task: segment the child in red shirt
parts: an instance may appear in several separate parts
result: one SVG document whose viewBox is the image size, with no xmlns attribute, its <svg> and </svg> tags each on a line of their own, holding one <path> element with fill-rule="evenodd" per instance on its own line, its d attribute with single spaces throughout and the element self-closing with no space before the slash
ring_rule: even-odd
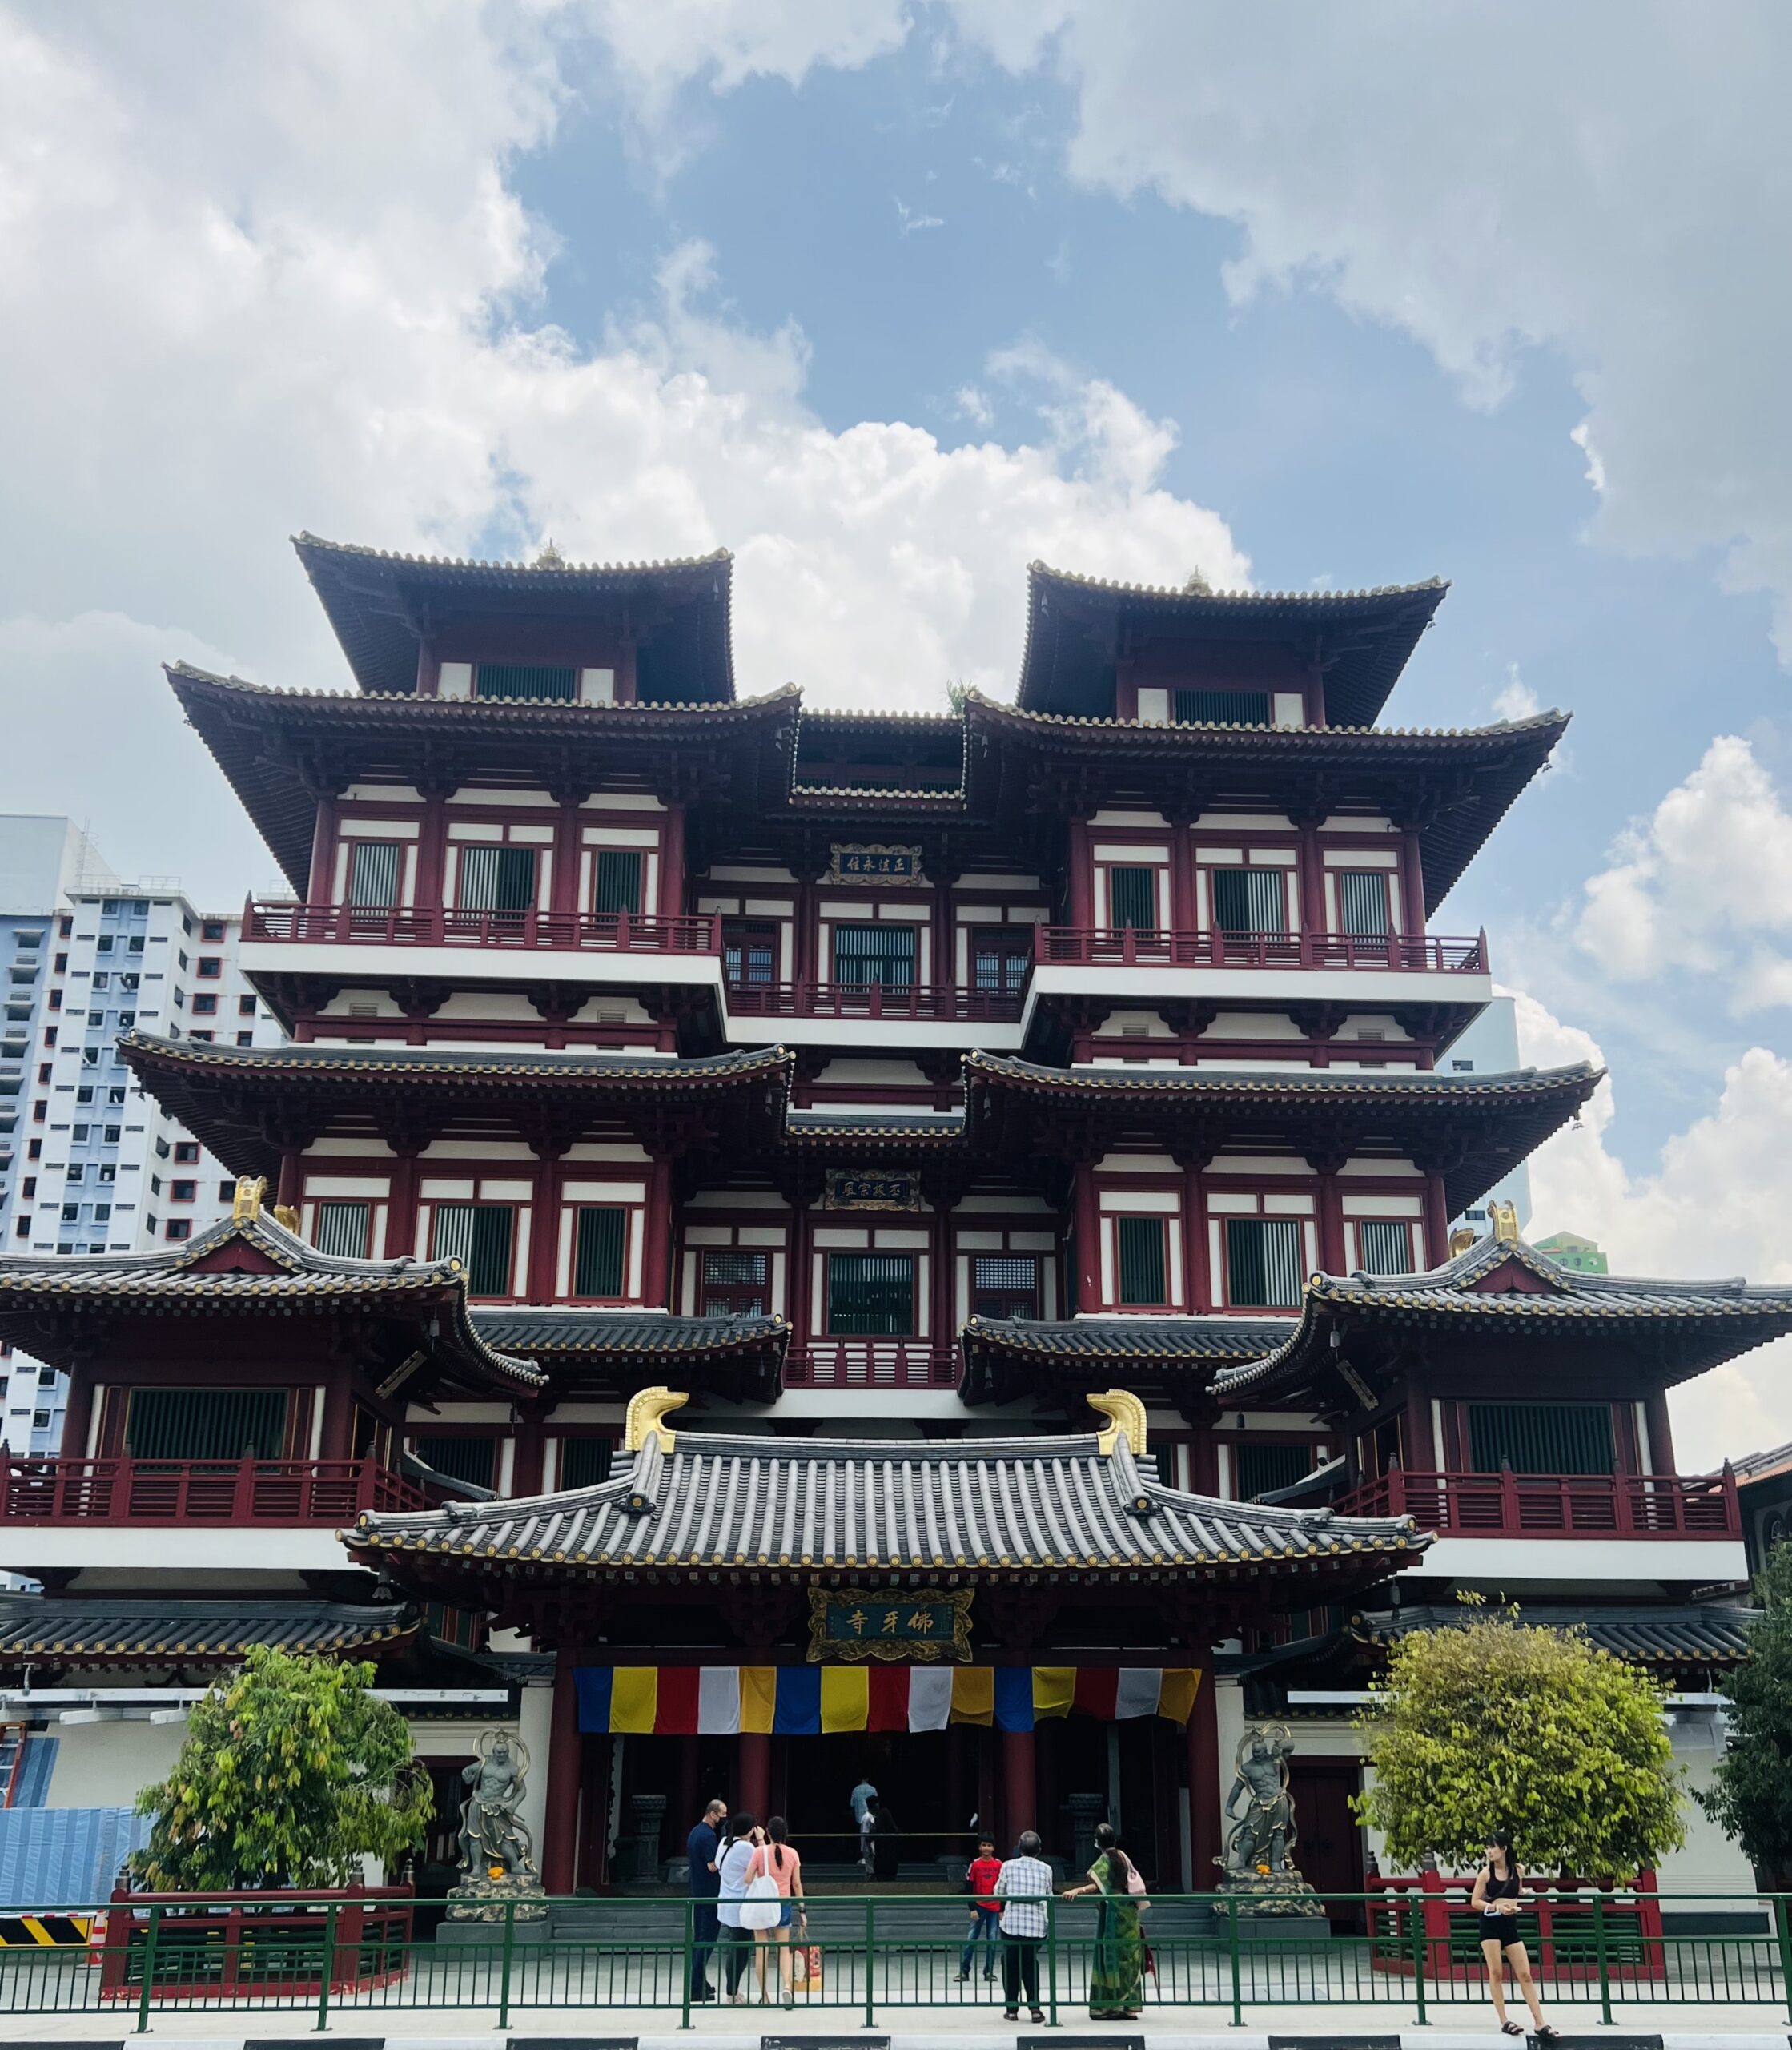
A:
<svg viewBox="0 0 1792 2050">
<path fill-rule="evenodd" d="M 985 1943 L 984 1980 L 992 1981 L 999 1931 L 1000 1903 L 994 1896 L 994 1888 L 1002 1867 L 991 1838 L 980 1839 L 978 1855 L 967 1869 L 967 1887 L 974 1896 L 970 1908 L 971 1920 L 969 1938 L 961 1954 L 960 1982 L 970 1980 L 974 1950 L 980 1939 Z"/>
</svg>

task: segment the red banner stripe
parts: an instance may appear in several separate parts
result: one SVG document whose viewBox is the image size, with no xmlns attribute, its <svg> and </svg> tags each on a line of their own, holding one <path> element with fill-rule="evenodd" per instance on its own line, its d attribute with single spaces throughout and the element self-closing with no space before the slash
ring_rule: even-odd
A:
<svg viewBox="0 0 1792 2050">
<path fill-rule="evenodd" d="M 908 1724 L 910 1675 L 908 1668 L 873 1663 L 868 1673 L 868 1712 L 867 1729 L 869 1732 L 907 1732 Z"/>
<path fill-rule="evenodd" d="M 695 1734 L 697 1731 L 701 1669 L 693 1666 L 659 1668 L 653 1733 L 663 1734 Z"/>
<path fill-rule="evenodd" d="M 1074 1711 L 1105 1721 L 1115 1719 L 1119 1675 L 1116 1668 L 1083 1667 L 1077 1669 L 1073 1702 Z"/>
</svg>

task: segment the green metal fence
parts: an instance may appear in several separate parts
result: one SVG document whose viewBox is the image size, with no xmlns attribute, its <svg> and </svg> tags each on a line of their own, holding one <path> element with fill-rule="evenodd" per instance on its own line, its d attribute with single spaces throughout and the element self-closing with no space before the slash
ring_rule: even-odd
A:
<svg viewBox="0 0 1792 2050">
<path fill-rule="evenodd" d="M 442 1904 L 355 1895 L 115 1900 L 95 1908 L 0 1910 L 0 2016 L 86 2012 L 141 2032 L 157 2016 L 181 2011 L 284 2009 L 323 2030 L 335 2016 L 400 2010 L 479 2011 L 504 2027 L 526 2010 L 631 2010 L 692 2021 L 700 1983 L 758 2009 L 763 1966 L 766 2009 L 847 2010 L 868 2026 L 889 2009 L 1003 2009 L 1006 1945 L 978 1943 L 961 1976 L 970 1923 L 964 1894 L 818 1895 L 789 1944 L 745 1935 L 708 1945 L 698 1905 L 669 1898 L 583 1897 L 552 1903 L 547 1922 L 524 1919 L 510 1903 L 500 1923 L 436 1926 Z M 1485 1976 L 1465 1891 L 1431 1881 L 1316 1899 L 1306 1915 L 1252 1915 L 1219 1896 L 1154 1894 L 1141 1924 L 1151 1957 L 1135 1993 L 1139 2008 L 1195 2010 L 1237 2026 L 1262 2009 L 1382 2008 L 1425 2023 L 1441 2009 L 1485 2007 Z M 1792 1896 L 1670 1896 L 1590 1892 L 1560 1894 L 1521 1919 L 1545 2009 L 1598 2009 L 1602 2022 L 1637 2008 L 1755 2008 L 1792 2014 Z M 1097 1966 L 1112 1963 L 1111 1910 L 1091 1899 L 1050 1899 L 1037 1956 L 1039 2006 L 1050 2025 L 1081 2016 Z M 44 1940 L 87 1916 L 106 1918 L 86 1947 Z M 817 1968 L 787 1989 L 780 1966 L 786 1952 Z"/>
</svg>

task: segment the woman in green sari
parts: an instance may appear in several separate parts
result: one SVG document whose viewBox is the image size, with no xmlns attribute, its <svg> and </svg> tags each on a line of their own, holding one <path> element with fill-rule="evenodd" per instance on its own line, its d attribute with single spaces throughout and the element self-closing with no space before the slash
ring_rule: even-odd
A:
<svg viewBox="0 0 1792 2050">
<path fill-rule="evenodd" d="M 1132 1891 L 1133 1867 L 1111 1825 L 1103 1823 L 1095 1831 L 1096 1856 L 1088 1871 L 1088 1884 L 1066 1889 L 1065 1899 L 1094 1892 L 1100 1896 L 1096 1934 L 1091 1956 L 1089 1984 L 1089 2010 L 1091 2019 L 1138 2019 L 1140 2015 L 1146 1952 L 1139 1921 L 1139 1897 Z"/>
</svg>

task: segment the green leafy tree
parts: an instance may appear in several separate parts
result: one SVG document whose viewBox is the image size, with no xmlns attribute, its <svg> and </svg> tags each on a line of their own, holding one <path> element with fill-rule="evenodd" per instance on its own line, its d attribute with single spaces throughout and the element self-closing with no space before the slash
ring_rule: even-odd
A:
<svg viewBox="0 0 1792 2050">
<path fill-rule="evenodd" d="M 412 1767 L 411 1734 L 401 1715 L 368 1691 L 376 1672 L 371 1663 L 341 1662 L 256 1646 L 237 1673 L 215 1686 L 192 1710 L 186 1741 L 170 1778 L 139 1795 L 137 1811 L 155 1818 L 149 1845 L 132 1857 L 133 1870 L 156 1890 L 209 1891 L 262 1887 L 319 1888 L 349 1885 L 359 1879 L 364 1854 L 392 1865 L 421 1842 L 433 1805 L 428 1777 Z"/>
<path fill-rule="evenodd" d="M 1384 1832 L 1391 1858 L 1411 1868 L 1428 1851 L 1450 1870 L 1465 1871 L 1477 1859 L 1492 1831 L 1509 1831 L 1518 1859 L 1529 1870 L 1558 1869 L 1587 1879 L 1629 1880 L 1684 1841 L 1680 1783 L 1662 1711 L 1663 1692 L 1649 1677 L 1590 1644 L 1582 1633 L 1524 1626 L 1497 1613 L 1404 1638 L 1394 1649 L 1386 1676 L 1357 1725 L 1366 1734 L 1374 1783 L 1353 1802 L 1359 1818 Z"/>
<path fill-rule="evenodd" d="M 1721 1685 L 1732 1705 L 1727 1750 L 1716 1767 L 1713 1787 L 1697 1795 L 1707 1813 L 1735 1839 L 1770 1885 L 1777 1890 L 1792 1883 L 1792 1543 L 1773 1546 L 1754 1586 L 1765 1615 L 1752 1630 L 1748 1657 Z"/>
</svg>

